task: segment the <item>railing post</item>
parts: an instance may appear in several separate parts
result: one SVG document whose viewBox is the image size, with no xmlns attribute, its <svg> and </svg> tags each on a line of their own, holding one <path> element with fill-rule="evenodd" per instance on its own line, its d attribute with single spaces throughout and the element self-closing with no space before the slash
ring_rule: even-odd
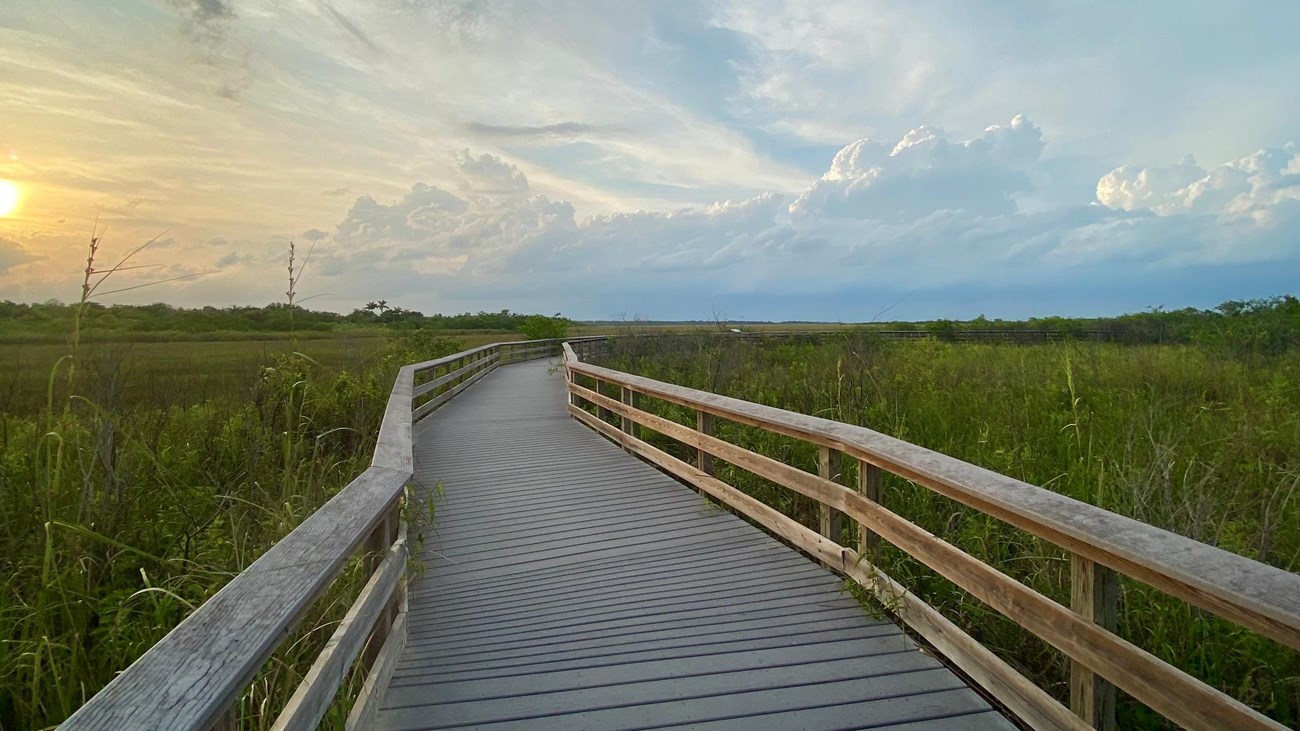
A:
<svg viewBox="0 0 1300 731">
<path fill-rule="evenodd" d="M 379 569 L 391 546 L 396 542 L 399 528 L 401 499 L 398 498 L 366 540 L 365 549 L 369 555 L 367 563 L 368 573 L 372 574 Z M 390 602 L 377 620 L 366 646 L 359 659 L 363 671 L 368 673 L 383 646 L 394 618 L 393 613 L 394 605 Z"/>
<path fill-rule="evenodd" d="M 1111 632 L 1116 631 L 1118 602 L 1118 577 L 1114 571 L 1091 560 L 1071 553 L 1071 607 L 1074 612 Z M 1078 660 L 1071 659 L 1070 688 L 1070 710 L 1095 729 L 1112 731 L 1116 728 L 1115 713 L 1116 688 Z"/>
<path fill-rule="evenodd" d="M 597 414 L 601 421 L 612 422 L 613 412 L 603 406 L 597 405 Z M 605 381 L 593 377 L 594 385 L 594 391 L 602 395 L 606 395 Z"/>
<path fill-rule="evenodd" d="M 858 483 L 858 490 L 869 500 L 881 505 L 882 470 L 877 466 L 863 460 L 859 460 Z M 859 551 L 862 556 L 874 555 L 878 552 L 880 541 L 879 535 L 859 523 Z"/>
<path fill-rule="evenodd" d="M 630 448 L 628 437 L 634 436 L 634 427 L 635 423 L 628 415 L 621 415 L 621 430 L 624 436 L 623 440 L 623 447 L 630 452 Z M 620 402 L 629 408 L 633 408 L 634 395 L 634 391 L 630 388 L 626 386 L 621 386 L 620 391 Z"/>
<path fill-rule="evenodd" d="M 713 435 L 714 429 L 714 424 L 713 415 L 697 409 L 696 415 L 697 417 L 697 431 L 702 434 L 709 435 Z M 697 452 L 697 467 L 703 472 L 709 475 L 714 475 L 713 455 L 700 448 Z"/>
<path fill-rule="evenodd" d="M 821 478 L 842 484 L 843 478 L 841 467 L 841 453 L 826 446 L 820 446 L 818 457 L 818 473 Z M 819 501 L 819 523 L 821 535 L 838 544 L 841 540 L 842 513 Z"/>
</svg>

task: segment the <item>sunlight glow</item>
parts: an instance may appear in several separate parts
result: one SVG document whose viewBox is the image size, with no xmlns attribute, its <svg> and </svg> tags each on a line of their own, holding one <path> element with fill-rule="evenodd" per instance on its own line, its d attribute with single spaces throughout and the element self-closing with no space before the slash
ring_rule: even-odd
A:
<svg viewBox="0 0 1300 731">
<path fill-rule="evenodd" d="M 10 215 L 17 209 L 21 196 L 21 191 L 18 185 L 10 181 L 6 180 L 0 179 L 0 218 L 6 217 Z"/>
</svg>

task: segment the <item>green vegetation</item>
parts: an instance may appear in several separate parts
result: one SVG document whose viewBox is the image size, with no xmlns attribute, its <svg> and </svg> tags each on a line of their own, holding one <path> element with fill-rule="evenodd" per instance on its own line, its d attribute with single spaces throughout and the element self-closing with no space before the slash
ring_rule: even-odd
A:
<svg viewBox="0 0 1300 731">
<path fill-rule="evenodd" d="M 568 321 L 558 315 L 553 318 L 502 311 L 429 316 L 416 311 L 374 303 L 345 315 L 276 303 L 261 307 L 206 307 L 190 309 L 163 304 L 106 306 L 88 301 L 81 318 L 86 340 L 122 342 L 205 340 L 250 340 L 335 337 L 344 333 L 376 335 L 394 331 L 515 332 L 533 319 Z M 0 343 L 64 343 L 75 327 L 77 311 L 83 305 L 57 303 L 29 304 L 0 301 Z"/>
<path fill-rule="evenodd" d="M 887 341 L 862 332 L 764 344 L 734 339 L 622 339 L 605 364 L 649 377 L 871 428 L 1285 569 L 1300 570 L 1300 360 L 1281 343 L 1296 343 L 1297 323 L 1273 330 L 1274 318 L 1295 318 L 1296 301 L 1289 298 L 1236 310 L 1228 305 L 1183 332 L 1198 345 L 1129 345 L 1083 342 L 1036 345 Z M 1300 723 L 1300 654 L 1130 580 L 1123 581 L 1119 631 L 1127 639 L 1292 727 Z M 1061 549 L 894 476 L 887 476 L 883 490 L 888 507 L 1046 595 L 1068 604 L 1069 560 Z M 1068 665 L 1063 656 L 897 550 L 887 546 L 877 559 L 882 568 L 1060 698 L 1068 695 Z M 813 446 L 736 423 L 719 421 L 720 437 L 815 472 L 817 455 Z M 718 475 L 815 529 L 818 517 L 812 501 L 720 462 Z M 1121 693 L 1120 728 L 1162 728 L 1163 721 Z M 645 406 L 682 424 L 694 424 L 694 412 L 647 397 Z M 659 436 L 655 444 L 688 460 L 694 451 Z M 856 465 L 849 465 L 847 479 L 856 480 Z"/>
<path fill-rule="evenodd" d="M 0 573 L 5 579 L 0 599 L 0 729 L 37 728 L 57 723 L 367 466 L 392 380 L 400 364 L 456 352 L 463 344 L 421 332 L 396 338 L 334 341 L 327 348 L 306 346 L 306 353 L 209 343 L 184 344 L 137 360 L 127 346 L 79 347 L 75 375 L 68 358 L 44 351 L 11 372 L 10 399 L 0 414 Z M 316 607 L 240 702 L 243 728 L 267 728 L 366 577 L 350 568 L 334 591 Z M 32 374 L 39 375 L 41 386 L 32 393 Z"/>
<path fill-rule="evenodd" d="M 527 317 L 517 328 L 520 333 L 530 340 L 563 338 L 566 334 L 571 322 L 557 313 L 554 317 L 549 317 L 538 315 Z"/>
<path fill-rule="evenodd" d="M 0 574 L 0 731 L 56 724 L 366 466 L 397 365 L 500 339 L 562 337 L 572 324 L 564 318 L 501 313 L 427 316 L 378 302 L 345 316 L 286 307 L 199 308 L 0 303 Z M 904 343 L 879 340 L 866 327 L 774 345 L 696 338 L 624 342 L 613 365 L 668 380 L 871 427 L 1294 571 L 1300 567 L 1300 425 L 1300 359 L 1294 358 L 1300 306 L 1290 297 L 1224 305 L 1212 311 L 1153 312 L 1113 319 L 1116 341 L 1168 343 L 1138 346 L 1075 342 L 1029 347 L 944 342 L 970 330 L 1036 328 L 1085 334 L 1101 321 L 1053 320 L 932 324 L 933 339 Z M 1300 721 L 1300 664 L 1296 654 L 1133 583 L 1124 585 L 1124 636 L 1290 724 Z M 1051 596 L 1063 599 L 1069 571 L 1062 551 L 899 480 L 886 480 L 890 507 Z M 895 551 L 880 557 L 886 569 L 1060 695 L 1067 669 L 1061 657 Z M 310 615 L 241 700 L 241 726 L 266 729 L 365 578 L 355 565 Z M 813 449 L 736 424 L 722 424 L 723 436 L 813 470 Z M 813 526 L 811 504 L 735 470 L 723 476 Z M 1125 702 L 1124 727 L 1158 726 L 1142 709 Z M 647 400 L 663 413 L 693 424 L 693 416 Z"/>
<path fill-rule="evenodd" d="M 966 336 L 992 331 L 1007 333 L 1052 333 L 1074 338 L 1130 343 L 1203 345 L 1237 355 L 1275 355 L 1300 345 L 1300 301 L 1292 295 L 1246 301 L 1228 301 L 1211 310 L 1185 309 L 1170 311 L 1155 309 L 1145 312 L 1105 318 L 1070 318 L 1056 317 L 1032 318 L 1026 321 L 988 320 L 982 316 L 970 321 L 939 320 L 921 323 L 896 322 L 874 326 L 879 329 L 922 330 L 941 340 L 959 340 Z"/>
</svg>

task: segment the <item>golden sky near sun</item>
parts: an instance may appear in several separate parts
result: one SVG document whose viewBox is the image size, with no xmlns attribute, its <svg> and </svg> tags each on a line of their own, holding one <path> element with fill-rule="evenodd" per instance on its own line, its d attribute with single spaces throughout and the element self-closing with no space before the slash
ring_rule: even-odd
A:
<svg viewBox="0 0 1300 731">
<path fill-rule="evenodd" d="M 21 201 L 22 195 L 22 191 L 18 185 L 11 181 L 0 179 L 0 218 L 8 217 L 14 214 L 17 210 Z"/>
</svg>

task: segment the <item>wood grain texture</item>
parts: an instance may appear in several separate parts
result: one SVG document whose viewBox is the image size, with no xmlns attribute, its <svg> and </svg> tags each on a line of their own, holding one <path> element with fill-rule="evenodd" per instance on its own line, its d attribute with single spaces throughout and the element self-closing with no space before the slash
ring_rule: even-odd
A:
<svg viewBox="0 0 1300 731">
<path fill-rule="evenodd" d="M 405 647 L 407 611 L 402 610 L 396 617 L 374 665 L 366 679 L 345 722 L 345 731 L 353 731 L 370 727 L 374 722 L 379 710 L 383 692 L 391 678 L 398 659 Z"/>
<path fill-rule="evenodd" d="M 1118 578 L 1114 571 L 1077 555 L 1071 555 L 1071 609 L 1082 617 L 1111 632 L 1117 631 L 1119 593 Z M 1112 731 L 1116 728 L 1115 707 L 1116 701 L 1115 688 L 1079 660 L 1071 660 L 1070 703 L 1072 711 L 1086 722 L 1090 727 L 1104 731 Z"/>
<path fill-rule="evenodd" d="M 389 397 L 380 429 L 371 466 L 385 468 L 410 473 L 412 469 L 411 441 L 412 415 L 411 407 L 413 382 L 415 366 L 407 366 L 400 369 Z"/>
<path fill-rule="evenodd" d="M 630 446 L 634 452 L 746 515 L 777 535 L 869 589 L 880 603 L 933 645 L 940 652 L 1031 728 L 1082 731 L 1092 728 L 1068 709 L 923 601 L 856 553 L 832 542 L 758 500 L 647 443 L 637 441 Z M 585 411 L 572 414 L 594 428 L 602 428 Z"/>
<path fill-rule="evenodd" d="M 411 473 L 372 466 L 213 596 L 63 723 L 62 728 L 71 731 L 83 729 L 114 731 L 121 729 L 208 729 L 237 698 L 303 612 L 332 581 L 343 564 L 400 497 Z"/>
<path fill-rule="evenodd" d="M 352 665 L 378 622 L 382 621 L 386 606 L 394 595 L 404 572 L 407 553 L 405 541 L 401 539 L 389 549 L 378 567 L 360 593 L 272 726 L 272 731 L 308 731 L 316 728 L 327 711 Z"/>
<path fill-rule="evenodd" d="M 883 472 L 878 466 L 862 460 L 858 460 L 858 490 L 867 499 L 883 505 L 882 484 Z M 866 555 L 875 555 L 879 548 L 880 543 L 879 536 L 865 526 L 859 524 L 859 551 Z"/>
<path fill-rule="evenodd" d="M 701 448 L 733 464 L 843 512 L 1009 618 L 1099 674 L 1166 717 L 1189 729 L 1281 729 L 1286 728 L 1091 622 L 851 490 L 791 466 L 645 412 L 634 412 L 618 402 L 577 386 L 574 391 L 583 398 L 688 445 Z"/>
<path fill-rule="evenodd" d="M 631 387 L 653 397 L 840 450 L 1044 538 L 1068 550 L 1148 584 L 1294 648 L 1300 649 L 1300 576 L 1231 553 L 912 444 L 863 428 L 665 383 L 576 361 L 569 366 L 576 372 Z"/>
<path fill-rule="evenodd" d="M 425 574 L 411 584 L 407 647 L 386 691 L 377 724 L 381 729 L 478 728 L 633 728 L 747 723 L 751 728 L 884 728 L 942 716 L 962 720 L 964 728 L 1009 730 L 1009 723 L 933 658 L 920 652 L 893 623 L 867 616 L 834 576 L 725 510 L 714 507 L 681 483 L 609 443 L 603 435 L 633 439 L 615 423 L 602 423 L 599 435 L 569 417 L 564 378 L 537 362 L 498 367 L 477 386 L 435 413 L 417 429 L 416 481 L 424 492 L 441 483 L 436 532 L 426 531 Z"/>
</svg>

